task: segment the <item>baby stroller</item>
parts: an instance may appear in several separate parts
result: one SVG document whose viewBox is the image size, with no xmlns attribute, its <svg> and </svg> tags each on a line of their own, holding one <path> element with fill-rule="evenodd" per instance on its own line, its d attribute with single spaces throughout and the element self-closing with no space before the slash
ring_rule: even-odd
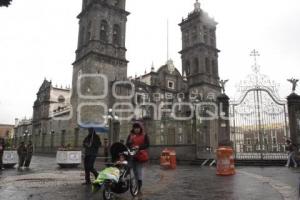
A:
<svg viewBox="0 0 300 200">
<path fill-rule="evenodd" d="M 130 189 L 130 192 L 133 197 L 137 196 L 139 189 L 137 182 L 134 176 L 132 168 L 130 166 L 130 162 L 135 154 L 137 153 L 137 149 L 129 149 L 121 143 L 116 143 L 111 146 L 110 151 L 112 159 L 112 163 L 106 164 L 107 168 L 106 168 L 100 172 L 98 177 L 93 183 L 93 191 L 103 188 L 103 200 L 109 200 L 114 198 L 114 194 L 121 194 L 126 192 Z"/>
</svg>

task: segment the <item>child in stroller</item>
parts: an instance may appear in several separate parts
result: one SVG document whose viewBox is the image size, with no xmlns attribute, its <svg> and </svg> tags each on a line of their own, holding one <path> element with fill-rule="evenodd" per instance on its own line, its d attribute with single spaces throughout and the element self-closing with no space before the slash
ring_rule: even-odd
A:
<svg viewBox="0 0 300 200">
<path fill-rule="evenodd" d="M 95 192 L 103 188 L 103 199 L 107 200 L 112 199 L 114 194 L 121 194 L 126 192 L 130 189 L 132 196 L 136 196 L 138 193 L 138 185 L 136 180 L 133 174 L 132 168 L 130 166 L 130 161 L 135 154 L 136 154 L 136 150 L 129 150 L 126 146 L 121 143 L 116 143 L 111 146 L 110 151 L 112 159 L 112 163 L 107 163 L 105 169 L 100 172 L 97 178 L 93 183 L 93 191 Z"/>
</svg>

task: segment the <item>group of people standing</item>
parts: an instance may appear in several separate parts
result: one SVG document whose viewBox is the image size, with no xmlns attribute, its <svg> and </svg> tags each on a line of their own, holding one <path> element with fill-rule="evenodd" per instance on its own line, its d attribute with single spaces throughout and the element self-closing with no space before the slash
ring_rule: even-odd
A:
<svg viewBox="0 0 300 200">
<path fill-rule="evenodd" d="M 29 141 L 27 145 L 26 146 L 24 142 L 21 142 L 17 149 L 18 156 L 19 158 L 19 162 L 18 169 L 21 169 L 23 167 L 29 168 L 31 161 L 33 153 L 33 148 L 32 141 Z"/>
<path fill-rule="evenodd" d="M 33 148 L 32 141 L 29 141 L 27 145 L 23 142 L 20 143 L 17 149 L 18 156 L 19 158 L 18 164 L 18 168 L 19 170 L 22 166 L 23 167 L 29 168 L 31 161 L 33 153 Z M 3 165 L 3 158 L 4 150 L 5 152 L 7 146 L 4 139 L 2 138 L 0 138 L 0 170 L 2 170 L 4 166 Z"/>
</svg>

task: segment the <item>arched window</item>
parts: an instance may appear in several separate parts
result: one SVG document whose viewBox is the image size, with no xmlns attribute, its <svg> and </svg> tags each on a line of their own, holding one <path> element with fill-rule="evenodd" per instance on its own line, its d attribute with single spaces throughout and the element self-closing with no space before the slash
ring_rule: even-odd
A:
<svg viewBox="0 0 300 200">
<path fill-rule="evenodd" d="M 91 35 L 92 29 L 91 31 L 92 27 L 92 23 L 93 22 L 89 21 L 87 29 L 87 36 L 86 41 L 87 43 L 90 39 L 91 41 Z"/>
<path fill-rule="evenodd" d="M 210 67 L 211 69 L 210 64 L 210 62 L 208 58 L 206 58 L 205 61 L 205 65 L 206 73 L 209 74 L 211 73 Z"/>
<path fill-rule="evenodd" d="M 79 44 L 80 48 L 83 44 L 84 46 L 84 39 L 85 35 L 84 37 L 85 32 L 85 28 L 86 27 L 82 26 L 80 31 Z"/>
<path fill-rule="evenodd" d="M 107 21 L 103 20 L 101 21 L 100 32 L 100 41 L 105 42 L 107 43 L 108 41 L 108 33 L 107 35 L 108 31 L 108 25 Z"/>
<path fill-rule="evenodd" d="M 217 64 L 215 60 L 212 60 L 212 67 L 213 73 L 212 71 L 213 75 L 218 76 L 218 68 Z"/>
<path fill-rule="evenodd" d="M 118 25 L 114 25 L 113 30 L 113 44 L 116 45 L 120 46 L 121 38 L 120 39 L 121 35 L 120 26 Z"/>
<path fill-rule="evenodd" d="M 194 73 L 198 73 L 199 71 L 199 62 L 198 58 L 194 58 L 193 65 L 193 71 Z"/>
<path fill-rule="evenodd" d="M 192 32 L 192 39 L 193 41 L 197 40 L 197 27 L 195 27 L 197 26 L 193 27 Z"/>
<path fill-rule="evenodd" d="M 190 38 L 189 31 L 190 30 L 188 30 L 184 32 L 183 35 L 184 39 L 183 37 L 183 43 L 184 47 L 188 47 L 190 44 L 190 40 L 189 36 Z"/>
<path fill-rule="evenodd" d="M 189 76 L 190 74 L 190 62 L 188 61 L 186 61 L 185 66 L 186 75 Z"/>
</svg>

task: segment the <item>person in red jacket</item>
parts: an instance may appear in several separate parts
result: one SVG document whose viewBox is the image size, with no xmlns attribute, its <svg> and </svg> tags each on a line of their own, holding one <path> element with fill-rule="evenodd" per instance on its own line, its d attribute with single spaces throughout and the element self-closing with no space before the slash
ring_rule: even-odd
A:
<svg viewBox="0 0 300 200">
<path fill-rule="evenodd" d="M 147 134 L 145 134 L 143 126 L 140 122 L 135 122 L 133 125 L 131 132 L 128 137 L 127 140 L 126 144 L 130 149 L 134 148 L 138 150 L 132 162 L 132 166 L 135 177 L 138 183 L 139 191 L 139 195 L 142 195 L 141 190 L 143 182 L 144 164 L 145 163 L 149 160 L 149 156 L 147 150 L 149 147 L 149 138 Z"/>
</svg>

